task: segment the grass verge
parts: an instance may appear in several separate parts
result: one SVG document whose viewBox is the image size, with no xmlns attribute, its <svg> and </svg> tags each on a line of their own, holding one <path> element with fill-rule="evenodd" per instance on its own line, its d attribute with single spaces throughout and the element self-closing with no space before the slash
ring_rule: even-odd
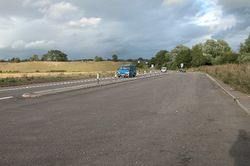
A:
<svg viewBox="0 0 250 166">
<path fill-rule="evenodd" d="M 223 81 L 225 83 L 230 85 L 236 89 L 237 90 L 250 94 L 250 63 L 246 63 L 248 64 L 230 64 L 214 66 L 205 66 L 193 69 L 191 70 L 196 71 L 198 71 L 207 73 L 216 78 Z"/>
<path fill-rule="evenodd" d="M 88 74 L 72 75 L 68 75 L 60 74 L 62 75 L 52 76 L 42 76 L 36 77 L 32 76 L 30 77 L 26 76 L 22 77 L 16 77 L 0 78 L 0 87 L 5 87 L 23 85 L 33 84 L 44 83 L 53 82 L 68 81 L 73 80 L 88 79 L 92 79 L 96 78 L 96 74 Z M 115 74 L 112 72 L 103 72 L 102 74 L 101 72 L 101 77 L 113 76 Z"/>
</svg>

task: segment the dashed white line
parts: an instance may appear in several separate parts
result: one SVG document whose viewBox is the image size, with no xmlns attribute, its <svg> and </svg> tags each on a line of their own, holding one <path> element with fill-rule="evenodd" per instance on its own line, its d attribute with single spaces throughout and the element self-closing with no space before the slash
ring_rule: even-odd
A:
<svg viewBox="0 0 250 166">
<path fill-rule="evenodd" d="M 0 98 L 0 100 L 6 100 L 14 98 L 12 97 L 14 96 L 10 96 L 8 97 L 4 97 Z"/>
</svg>

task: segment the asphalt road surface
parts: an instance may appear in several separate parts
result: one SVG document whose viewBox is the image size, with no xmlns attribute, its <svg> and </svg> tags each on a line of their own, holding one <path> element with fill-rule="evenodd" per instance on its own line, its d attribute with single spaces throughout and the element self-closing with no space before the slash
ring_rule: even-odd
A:
<svg viewBox="0 0 250 166">
<path fill-rule="evenodd" d="M 81 90 L 29 99 L 16 98 L 0 101 L 0 165 L 6 166 L 11 165 L 25 166 L 41 165 L 45 166 L 66 165 L 80 165 L 131 166 L 136 165 L 157 166 L 250 166 L 250 117 L 235 104 L 236 103 L 203 74 L 187 73 L 172 73 L 161 77 L 153 78 L 89 89 Z"/>
<path fill-rule="evenodd" d="M 98 82 L 94 79 L 90 79 L 88 80 L 84 80 L 66 81 L 56 82 L 50 83 L 46 83 L 29 85 L 17 86 L 0 88 L 0 101 L 3 100 L 10 98 L 10 99 L 13 98 L 22 96 L 25 93 L 30 93 L 36 91 L 40 91 L 53 89 L 60 88 L 64 88 L 68 87 L 81 85 L 94 83 Z M 106 78 L 102 78 L 102 81 L 107 80 L 112 80 L 112 77 L 108 77 Z"/>
<path fill-rule="evenodd" d="M 13 99 L 14 98 L 18 98 L 22 96 L 22 95 L 26 93 L 30 93 L 38 91 L 43 91 L 61 88 L 68 88 L 74 86 L 80 86 L 93 84 L 97 84 L 97 80 L 95 79 L 90 79 L 88 80 L 80 80 L 66 81 L 62 81 L 49 83 L 45 83 L 28 85 L 19 86 L 7 87 L 0 88 L 0 101 L 5 100 Z M 103 78 L 99 78 L 101 83 L 106 82 L 111 82 L 116 80 L 115 77 L 107 77 Z M 155 73 L 149 73 L 145 74 L 141 74 L 136 77 L 139 78 L 151 76 L 155 75 Z M 163 73 L 156 73 L 157 74 L 165 74 Z"/>
</svg>

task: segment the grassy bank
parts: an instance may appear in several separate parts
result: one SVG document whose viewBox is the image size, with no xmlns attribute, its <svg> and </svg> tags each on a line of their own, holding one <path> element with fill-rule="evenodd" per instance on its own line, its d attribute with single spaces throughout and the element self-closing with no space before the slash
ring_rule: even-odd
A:
<svg viewBox="0 0 250 166">
<path fill-rule="evenodd" d="M 246 64 L 230 64 L 214 66 L 208 66 L 200 67 L 193 70 L 198 71 L 199 71 L 207 73 L 221 80 L 225 83 L 230 85 L 236 89 L 243 92 L 250 94 L 250 63 Z"/>
<path fill-rule="evenodd" d="M 14 86 L 21 85 L 33 84 L 40 83 L 54 82 L 65 81 L 73 80 L 86 79 L 91 79 L 96 78 L 96 73 L 91 73 L 87 74 L 71 75 L 60 74 L 62 75 L 48 76 L 30 76 L 16 77 L 0 78 L 0 87 Z M 102 77 L 112 76 L 115 74 L 112 72 L 103 72 L 99 74 Z"/>
</svg>

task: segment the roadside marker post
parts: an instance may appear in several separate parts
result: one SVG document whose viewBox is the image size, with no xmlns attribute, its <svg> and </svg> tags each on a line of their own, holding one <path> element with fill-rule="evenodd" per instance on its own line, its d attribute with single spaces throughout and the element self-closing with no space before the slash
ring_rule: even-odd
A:
<svg viewBox="0 0 250 166">
<path fill-rule="evenodd" d="M 97 73 L 97 84 L 100 84 L 100 75 L 101 74 Z"/>
</svg>

